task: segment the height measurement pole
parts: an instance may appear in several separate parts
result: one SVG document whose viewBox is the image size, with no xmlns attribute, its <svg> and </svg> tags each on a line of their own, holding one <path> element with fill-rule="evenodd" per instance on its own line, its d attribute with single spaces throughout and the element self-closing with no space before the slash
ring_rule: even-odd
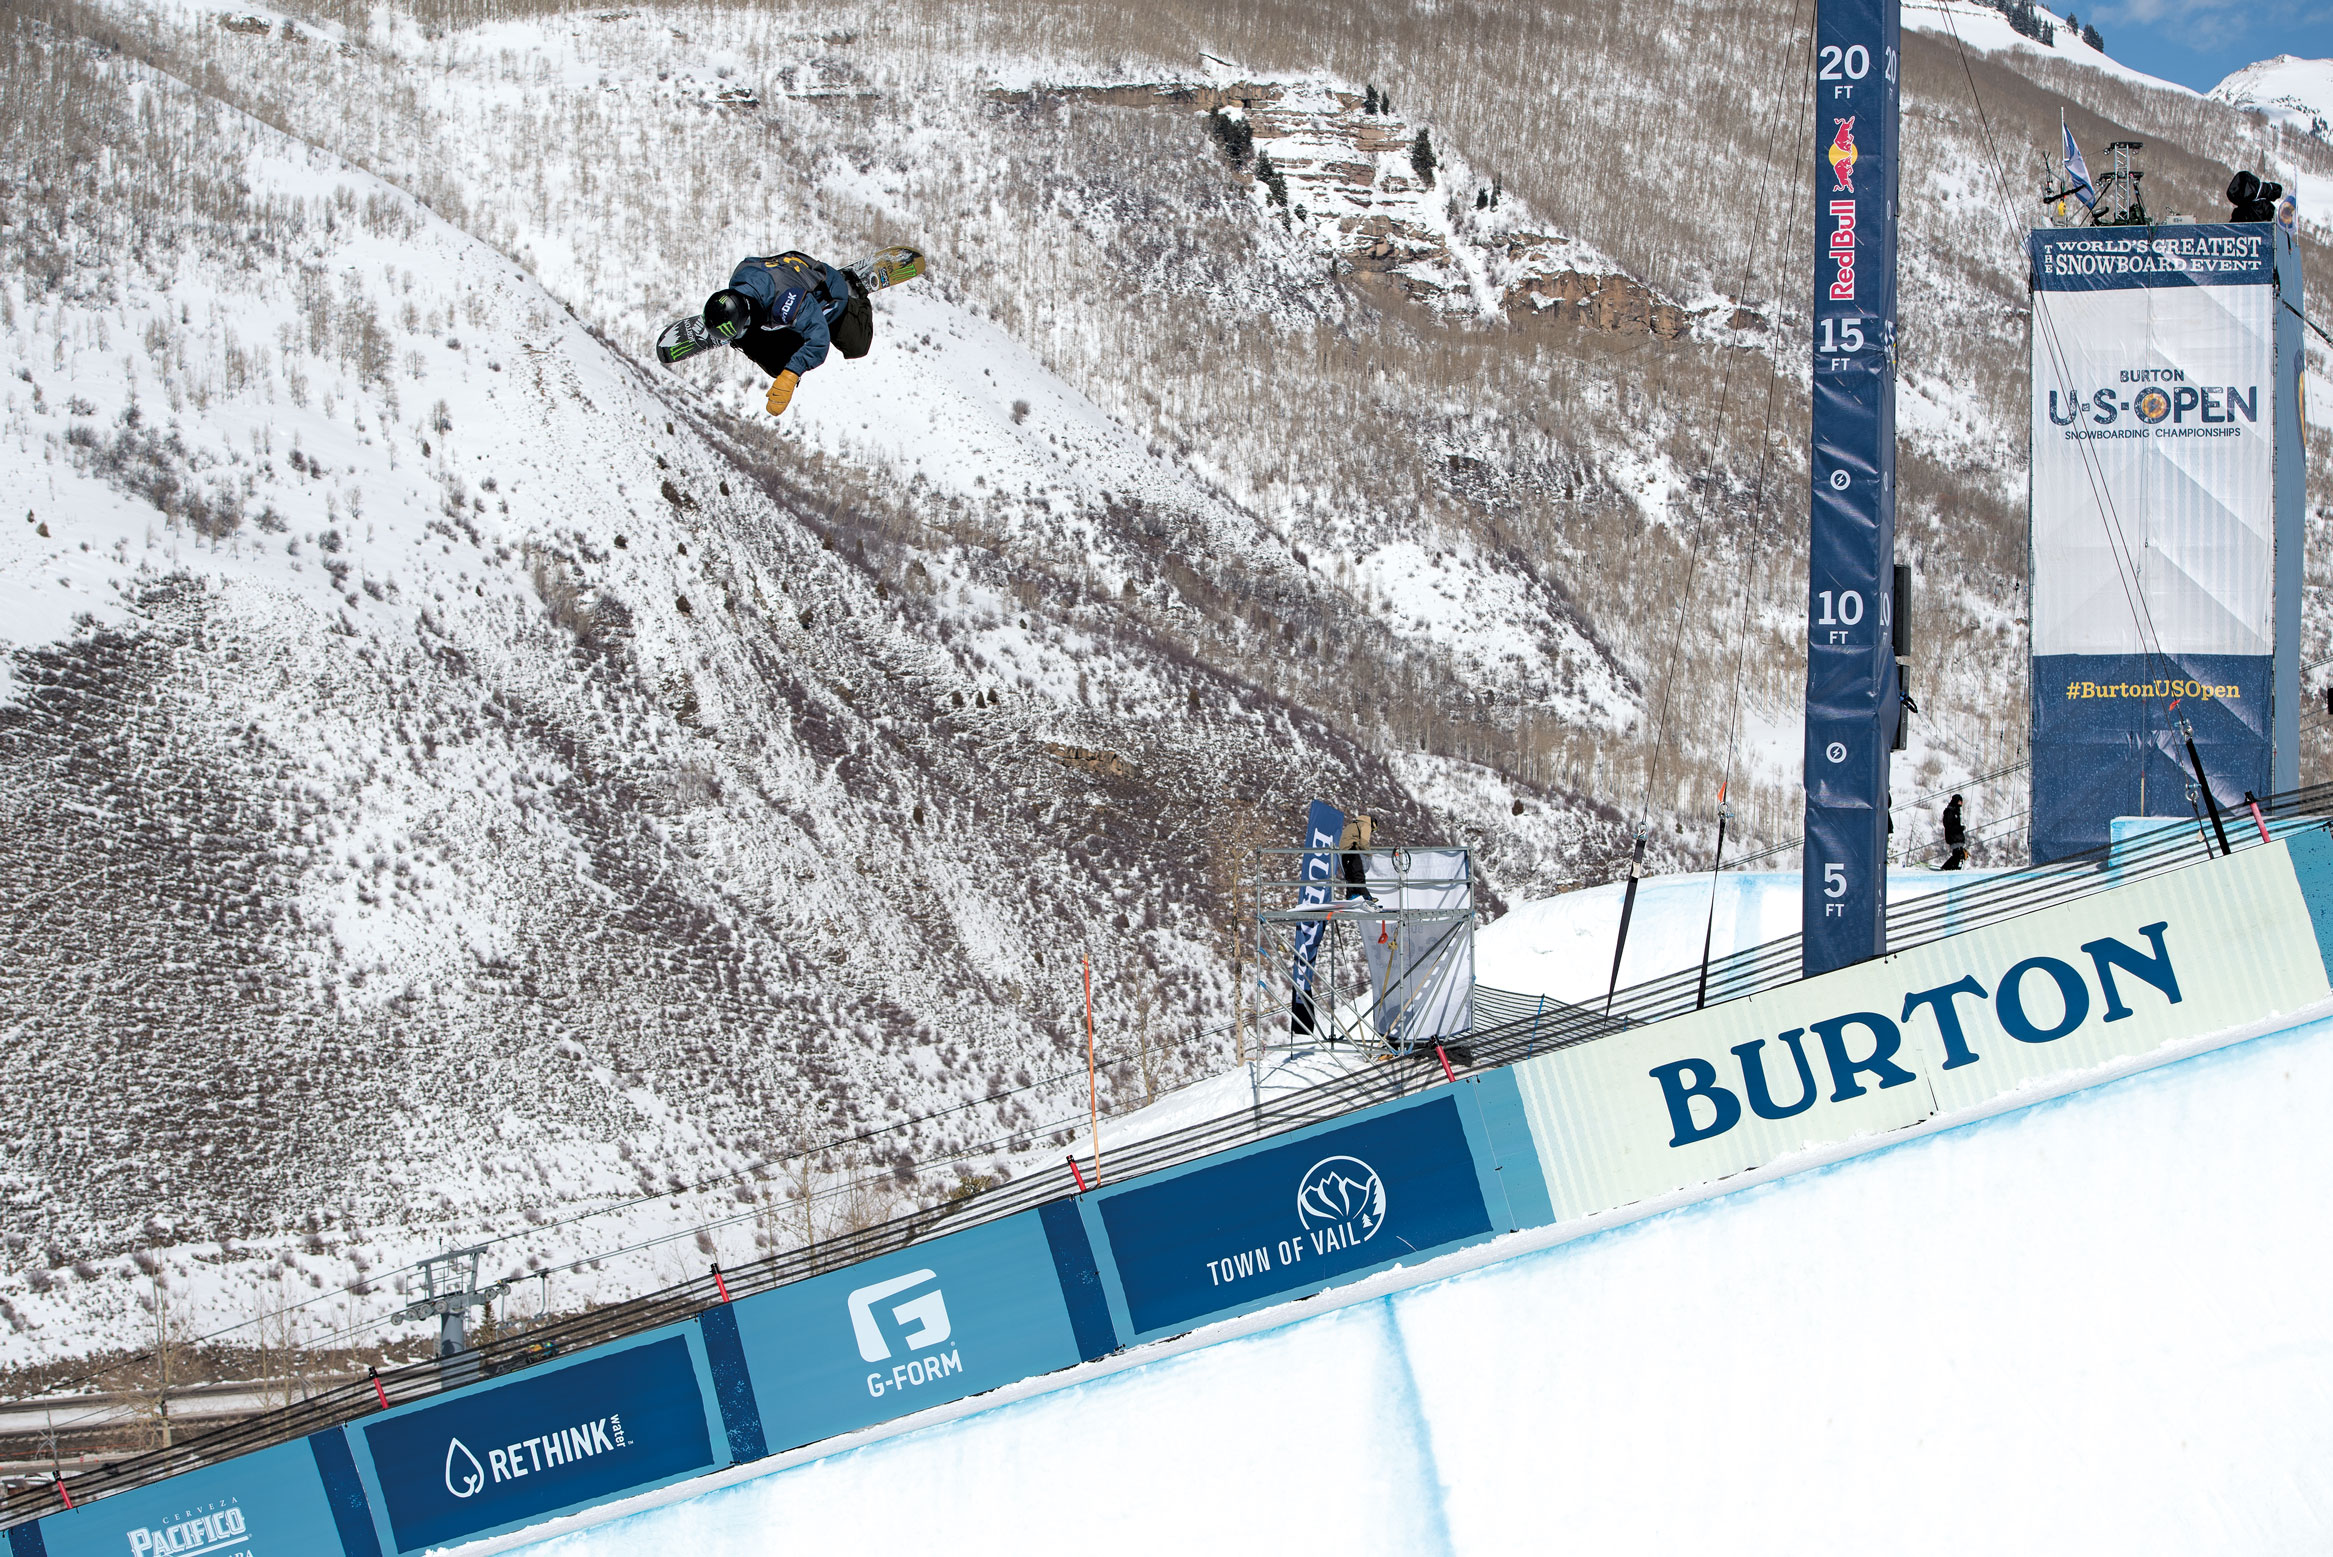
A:
<svg viewBox="0 0 2333 1557">
<path fill-rule="evenodd" d="M 1817 217 L 1812 320 L 1812 448 L 1803 886 L 1803 972 L 1810 976 L 1879 956 L 1885 949 L 1885 874 L 1889 755 L 1900 716 L 1900 686 L 1890 631 L 1894 526 L 1894 400 L 1900 0 L 1817 0 L 1814 173 Z"/>
</svg>

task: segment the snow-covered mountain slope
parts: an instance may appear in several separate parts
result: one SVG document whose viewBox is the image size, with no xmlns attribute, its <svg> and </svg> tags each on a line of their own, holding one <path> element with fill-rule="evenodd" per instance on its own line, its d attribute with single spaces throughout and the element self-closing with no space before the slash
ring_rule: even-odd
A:
<svg viewBox="0 0 2333 1557">
<path fill-rule="evenodd" d="M 1192 608 L 1076 539 L 1103 509 L 1169 521 L 1190 565 L 1296 572 L 1283 545 L 965 309 L 909 291 L 887 300 L 877 354 L 818 376 L 781 441 L 736 428 L 673 380 L 625 359 L 505 257 L 368 175 L 143 69 L 82 59 L 73 99 L 52 107 L 189 177 L 143 237 L 94 201 L 128 207 L 135 180 L 55 191 L 64 234 L 6 287 L 4 483 L 26 506 L 0 538 L 12 676 L 1 718 L 11 959 L 1 985 L 15 1064 L 4 1097 L 11 1360 L 58 1356 L 139 1332 L 153 1272 L 176 1284 L 175 1321 L 202 1335 L 298 1294 L 327 1296 L 310 1336 L 394 1307 L 402 1280 L 366 1281 L 442 1244 L 625 1206 L 497 1250 L 501 1272 L 561 1271 L 561 1306 L 671 1278 L 707 1251 L 647 1250 L 604 1270 L 582 1257 L 758 1205 L 722 1246 L 733 1259 L 822 1223 L 945 1191 L 1054 1124 L 1039 1078 L 1070 1069 L 1079 953 L 1094 957 L 1104 1019 L 1156 1024 L 1144 1065 L 1166 1083 L 1222 1064 L 1226 942 L 1219 907 L 1235 823 L 1322 792 L 1365 798 L 1414 836 L 1439 827 L 1390 768 L 1315 717 L 1175 651 L 1144 620 Z M 968 544 L 915 544 L 852 459 L 914 461 Z M 779 1186 L 772 1161 L 997 1093 L 1008 1100 L 826 1155 Z M 1031 588 L 1020 547 L 1077 549 L 1090 607 Z M 990 520 L 969 501 L 1002 486 L 1014 500 Z M 849 1205 L 802 1201 L 847 1178 Z"/>
<path fill-rule="evenodd" d="M 1475 842 L 1500 903 L 1607 876 L 1642 815 L 1656 866 L 1705 859 L 1717 778 L 1733 773 L 1736 852 L 1795 834 L 1803 493 L 1798 50 L 1782 14 L 1699 1 L 1543 15 L 1459 0 L 1418 18 L 1291 1 L 1268 25 L 1230 0 L 1131 12 L 839 5 L 583 12 L 519 2 L 242 9 L 61 3 L 8 13 L 0 122 L 0 459 L 21 502 L 0 518 L 9 964 L 0 997 L 21 1083 L 0 1096 L 5 1362 L 127 1345 L 151 1331 L 141 1254 L 179 1285 L 194 1333 L 250 1316 L 294 1284 L 368 1341 L 406 1260 L 442 1245 L 509 1235 L 494 1273 L 558 1270 L 539 1298 L 566 1307 L 806 1235 L 867 1218 L 1014 1163 L 1077 1115 L 1078 958 L 1094 958 L 1107 1109 L 1224 1064 L 1234 982 L 1227 862 L 1291 831 L 1312 794 L 1375 810 L 1406 836 Z M 1908 37 L 1902 549 L 1919 573 L 1918 724 L 1898 782 L 1927 789 L 2014 762 L 2022 740 L 2022 222 L 1999 173 L 2052 150 L 2063 98 L 2139 122 L 2166 186 L 2216 191 L 2231 155 L 2310 175 L 2324 149 L 2223 104 L 2146 87 L 2075 53 Z M 840 260 L 898 239 L 930 250 L 931 274 L 880 299 L 875 352 L 817 370 L 773 425 L 756 375 L 726 357 L 652 370 L 645 342 L 749 254 L 798 245 Z M 1223 154 L 1198 94 L 1240 86 L 1302 218 Z M 1427 127 L 1442 163 L 1429 189 L 1405 149 Z M 1400 110 L 1369 117 L 1345 101 L 1374 83 Z"/>
<path fill-rule="evenodd" d="M 2313 60 L 2280 54 L 2232 73 L 2210 90 L 2211 98 L 2260 113 L 2280 125 L 2323 140 L 2333 140 L 2333 60 Z"/>
</svg>

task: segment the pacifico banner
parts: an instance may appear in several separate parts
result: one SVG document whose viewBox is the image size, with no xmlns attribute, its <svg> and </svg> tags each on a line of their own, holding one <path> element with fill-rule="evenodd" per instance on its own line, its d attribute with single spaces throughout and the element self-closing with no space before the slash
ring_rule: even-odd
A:
<svg viewBox="0 0 2333 1557">
<path fill-rule="evenodd" d="M 1514 1068 L 1557 1220 L 1568 1220 L 1728 1177 L 1799 1152 L 1891 1131 L 2177 1042 L 2294 1011 L 2333 995 L 2309 896 L 2333 905 L 2333 842 L 2311 832 L 1940 941 L 1870 963 L 1528 1060 Z"/>
<path fill-rule="evenodd" d="M 2042 863 L 2104 843 L 2112 816 L 2191 814 L 2184 719 L 2213 787 L 2224 802 L 2293 786 L 2291 708 L 2277 731 L 2280 583 L 2298 602 L 2299 519 L 2279 527 L 2276 347 L 2280 245 L 2273 223 L 2039 230 L 2032 234 L 2031 465 L 2033 857 Z M 2282 646 L 2297 678 L 2297 639 Z"/>
</svg>

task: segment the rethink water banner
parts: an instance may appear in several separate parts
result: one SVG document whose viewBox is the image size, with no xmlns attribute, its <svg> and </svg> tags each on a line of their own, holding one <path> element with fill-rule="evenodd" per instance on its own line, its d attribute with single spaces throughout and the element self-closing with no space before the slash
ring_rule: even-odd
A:
<svg viewBox="0 0 2333 1557">
<path fill-rule="evenodd" d="M 1725 1178 L 1800 1151 L 1891 1131 L 2175 1042 L 2289 1013 L 2333 995 L 2325 959 L 2333 938 L 2333 841 L 2314 831 L 1930 944 L 1892 957 L 1528 1060 L 1514 1068 L 1559 1221 Z"/>
<path fill-rule="evenodd" d="M 727 1439 L 712 1405 L 697 1327 L 689 1324 L 595 1350 L 573 1363 L 550 1364 L 453 1394 L 438 1403 L 402 1407 L 347 1427 L 376 1507 L 385 1511 L 394 1551 L 413 1552 L 519 1526 L 707 1471 L 727 1462 Z"/>
<path fill-rule="evenodd" d="M 2032 845 L 2038 863 L 2104 843 L 2114 815 L 2190 816 L 2190 770 L 2179 721 L 2188 721 L 2208 778 L 2223 804 L 2294 786 L 2300 514 L 2281 515 L 2278 497 L 2278 235 L 2273 223 L 2042 230 L 2029 236 L 2033 275 L 2031 461 Z"/>
</svg>

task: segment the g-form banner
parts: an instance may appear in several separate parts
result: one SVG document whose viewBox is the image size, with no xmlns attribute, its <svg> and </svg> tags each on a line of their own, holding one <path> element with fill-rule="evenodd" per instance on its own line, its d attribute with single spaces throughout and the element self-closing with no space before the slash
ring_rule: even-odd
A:
<svg viewBox="0 0 2333 1557">
<path fill-rule="evenodd" d="M 1040 1213 L 1031 1211 L 758 1295 L 732 1306 L 768 1448 L 779 1452 L 1074 1365 L 1084 1360 Z"/>
<path fill-rule="evenodd" d="M 697 1325 L 674 1327 L 444 1397 L 437 1402 L 398 1408 L 348 1428 L 372 1502 L 385 1516 L 394 1551 L 407 1553 L 514 1528 L 706 1471 L 728 1462 L 727 1440 L 712 1399 Z"/>
<path fill-rule="evenodd" d="M 1301 869 L 1300 906 L 1323 907 L 1329 902 L 1334 857 L 1330 852 L 1341 842 L 1345 819 L 1339 808 L 1318 799 L 1310 804 Z M 1306 1034 L 1315 1031 L 1315 1013 L 1312 993 L 1318 949 L 1325 929 L 1325 919 L 1299 921 L 1295 929 L 1291 979 L 1292 984 L 1291 1033 Z"/>
<path fill-rule="evenodd" d="M 1610 1209 L 1761 1166 L 1796 1152 L 1896 1130 L 2175 1042 L 2289 1013 L 2333 995 L 2325 970 L 2333 949 L 2333 840 L 2316 830 L 1923 946 L 1906 953 L 1525 1061 L 1516 1071 L 1557 1220 Z"/>
<path fill-rule="evenodd" d="M 2039 229 L 2029 236 L 2034 291 L 2031 336 L 2032 850 L 2039 863 L 2105 843 L 2113 816 L 2191 816 L 2190 773 L 2180 721 L 2187 721 L 2213 789 L 2223 800 L 2297 785 L 2298 637 L 2303 515 L 2300 421 L 2300 273 L 2294 237 L 2265 222 L 2146 228 Z"/>
<path fill-rule="evenodd" d="M 1899 8 L 1896 0 L 1818 0 L 1816 8 L 1816 238 L 1812 354 L 1812 443 L 1808 660 L 1805 724 L 1804 971 L 1812 976 L 1875 956 L 1885 950 L 1885 873 L 1889 756 L 1900 717 L 1900 683 L 1892 646 Z"/>
</svg>

